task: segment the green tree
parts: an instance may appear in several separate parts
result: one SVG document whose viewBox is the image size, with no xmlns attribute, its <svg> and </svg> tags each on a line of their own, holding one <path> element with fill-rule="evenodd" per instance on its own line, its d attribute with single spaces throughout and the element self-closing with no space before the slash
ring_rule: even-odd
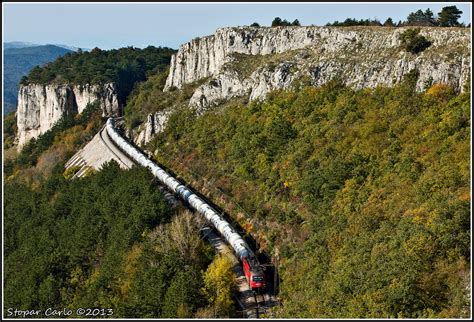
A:
<svg viewBox="0 0 474 322">
<path fill-rule="evenodd" d="M 384 23 L 383 26 L 392 27 L 396 26 L 395 25 L 393 22 L 392 18 L 389 17 Z"/>
<path fill-rule="evenodd" d="M 301 25 L 298 19 L 296 19 L 290 24 L 293 26 L 301 26 Z"/>
<path fill-rule="evenodd" d="M 422 10 L 418 10 L 415 12 L 413 12 L 408 15 L 407 20 L 405 24 L 411 26 L 434 26 L 437 24 L 436 20 L 433 15 L 433 12 L 428 8 L 424 13 Z"/>
<path fill-rule="evenodd" d="M 274 18 L 274 19 L 271 24 L 272 27 L 279 26 L 283 25 L 282 24 L 282 19 L 278 17 Z"/>
<path fill-rule="evenodd" d="M 458 21 L 458 20 L 463 12 L 460 10 L 455 6 L 449 6 L 441 8 L 443 9 L 438 14 L 438 19 L 440 26 L 445 27 L 449 27 L 458 26 L 460 25 Z"/>
<path fill-rule="evenodd" d="M 335 21 L 335 22 L 331 24 L 331 23 L 326 24 L 326 26 L 345 26 L 343 27 L 350 26 L 382 26 L 382 24 L 376 19 L 373 20 L 365 19 L 358 20 L 353 18 L 348 18 L 343 22 Z"/>
<path fill-rule="evenodd" d="M 254 27 L 260 27 L 260 24 L 256 22 L 253 23 L 249 26 Z"/>
<path fill-rule="evenodd" d="M 176 276 L 172 280 L 165 294 L 163 306 L 163 317 L 167 317 L 188 318 L 193 317 L 193 312 L 198 306 L 202 300 L 196 290 L 199 290 L 202 286 L 202 278 L 198 276 L 200 272 L 195 269 L 190 269 L 178 272 Z"/>
<path fill-rule="evenodd" d="M 299 21 L 296 19 L 293 23 L 293 24 L 286 20 L 287 19 L 282 20 L 281 18 L 277 17 L 272 21 L 271 27 L 282 26 L 290 26 L 295 25 L 295 26 L 299 25 Z"/>
</svg>

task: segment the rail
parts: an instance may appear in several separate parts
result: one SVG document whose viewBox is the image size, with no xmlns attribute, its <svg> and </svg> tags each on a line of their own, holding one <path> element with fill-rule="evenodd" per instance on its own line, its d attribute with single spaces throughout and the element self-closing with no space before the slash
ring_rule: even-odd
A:
<svg viewBox="0 0 474 322">
<path fill-rule="evenodd" d="M 225 239 L 232 247 L 241 261 L 246 257 L 257 258 L 246 242 L 226 220 L 222 218 L 219 212 L 167 172 L 152 161 L 143 153 L 128 142 L 119 134 L 115 128 L 113 118 L 108 118 L 106 125 L 106 130 L 109 137 L 121 150 L 133 160 L 139 164 L 149 169 L 156 178 L 171 191 L 175 193 L 179 196 L 193 209 L 204 216 Z"/>
</svg>

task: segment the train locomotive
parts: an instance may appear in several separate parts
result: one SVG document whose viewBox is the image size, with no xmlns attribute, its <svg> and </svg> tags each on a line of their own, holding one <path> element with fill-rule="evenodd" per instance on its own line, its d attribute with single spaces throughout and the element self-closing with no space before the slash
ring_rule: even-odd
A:
<svg viewBox="0 0 474 322">
<path fill-rule="evenodd" d="M 155 177 L 170 190 L 178 195 L 199 213 L 203 215 L 226 240 L 232 247 L 235 253 L 243 265 L 244 273 L 251 288 L 255 290 L 265 288 L 265 276 L 262 268 L 256 256 L 249 246 L 228 222 L 213 208 L 197 195 L 152 161 L 145 156 L 144 154 L 129 143 L 117 132 L 114 126 L 114 119 L 108 118 L 106 125 L 106 129 L 109 136 L 116 145 L 135 161 L 139 164 L 149 169 Z"/>
</svg>

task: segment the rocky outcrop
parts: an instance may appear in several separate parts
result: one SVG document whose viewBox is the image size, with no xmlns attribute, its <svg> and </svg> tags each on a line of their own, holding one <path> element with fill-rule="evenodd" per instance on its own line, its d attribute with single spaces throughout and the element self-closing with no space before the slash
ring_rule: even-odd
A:
<svg viewBox="0 0 474 322">
<path fill-rule="evenodd" d="M 130 136 L 134 138 L 133 140 L 135 144 L 140 145 L 138 146 L 143 146 L 149 142 L 155 135 L 163 131 L 169 115 L 171 111 L 169 110 L 148 114 L 147 121 L 142 124 L 137 128 L 136 133 L 132 133 Z"/>
<path fill-rule="evenodd" d="M 104 116 L 109 115 L 118 116 L 120 113 L 117 91 L 114 84 L 109 83 L 104 85 L 47 85 L 31 84 L 20 87 L 18 97 L 17 119 L 18 133 L 18 147 L 20 148 L 31 139 L 36 137 L 50 129 L 62 116 L 71 113 L 81 113 L 88 103 L 92 103 L 98 100 L 103 111 Z"/>
<path fill-rule="evenodd" d="M 289 87 L 296 80 L 305 77 L 314 85 L 320 85 L 334 78 L 338 78 L 348 85 L 357 89 L 382 85 L 390 86 L 400 82 L 407 73 L 416 67 L 420 73 L 417 85 L 417 90 L 423 90 L 427 84 L 440 82 L 450 84 L 461 92 L 470 74 L 470 28 L 422 28 L 420 33 L 433 43 L 430 47 L 418 55 L 407 53 L 400 45 L 399 35 L 408 28 L 366 27 L 312 27 L 240 28 L 219 28 L 214 35 L 196 39 L 181 46 L 178 52 L 172 57 L 170 71 L 166 83 L 165 90 L 175 87 L 180 88 L 185 85 L 210 76 L 210 80 L 197 88 L 189 103 L 203 108 L 234 96 L 249 95 L 250 99 L 262 98 L 271 90 Z M 242 60 L 247 60 L 246 67 L 252 69 L 243 73 L 237 68 Z"/>
<path fill-rule="evenodd" d="M 293 63 L 286 62 L 270 68 L 266 67 L 262 68 L 252 73 L 250 77 L 246 79 L 242 79 L 240 75 L 234 71 L 225 70 L 209 82 L 198 87 L 193 94 L 190 100 L 190 105 L 199 107 L 201 111 L 205 107 L 230 98 L 248 95 L 251 100 L 264 98 L 268 92 L 278 89 L 285 89 L 291 86 L 294 80 L 302 74 L 301 72 L 291 73 L 291 67 L 295 67 Z"/>
</svg>

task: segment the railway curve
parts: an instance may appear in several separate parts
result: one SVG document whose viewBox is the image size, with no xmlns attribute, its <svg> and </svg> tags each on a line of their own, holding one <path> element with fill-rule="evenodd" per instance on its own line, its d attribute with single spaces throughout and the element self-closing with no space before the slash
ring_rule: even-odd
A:
<svg viewBox="0 0 474 322">
<path fill-rule="evenodd" d="M 233 258 L 234 270 L 237 274 L 237 290 L 236 299 L 245 317 L 250 318 L 256 318 L 265 311 L 265 300 L 258 300 L 272 295 L 255 292 L 258 288 L 252 289 L 248 275 L 243 265 L 245 260 L 248 266 L 250 261 L 255 265 L 259 265 L 257 258 L 250 247 L 231 225 L 212 206 L 151 160 L 143 153 L 122 137 L 115 128 L 115 119 L 109 118 L 106 123 L 88 145 L 79 151 L 66 163 L 65 167 L 79 166 L 81 167 L 74 177 L 82 177 L 89 167 L 100 169 L 101 164 L 112 159 L 118 162 L 121 167 L 126 169 L 138 164 L 149 169 L 160 183 L 160 190 L 170 204 L 174 205 L 178 202 L 172 193 L 178 196 L 192 209 L 206 218 L 211 225 L 210 230 L 216 230 L 232 248 L 235 254 Z M 214 238 L 208 238 L 211 243 L 222 255 L 229 256 L 229 251 L 220 246 L 224 244 L 217 234 L 207 232 Z M 256 267 L 255 271 L 263 275 L 260 267 Z"/>
</svg>

